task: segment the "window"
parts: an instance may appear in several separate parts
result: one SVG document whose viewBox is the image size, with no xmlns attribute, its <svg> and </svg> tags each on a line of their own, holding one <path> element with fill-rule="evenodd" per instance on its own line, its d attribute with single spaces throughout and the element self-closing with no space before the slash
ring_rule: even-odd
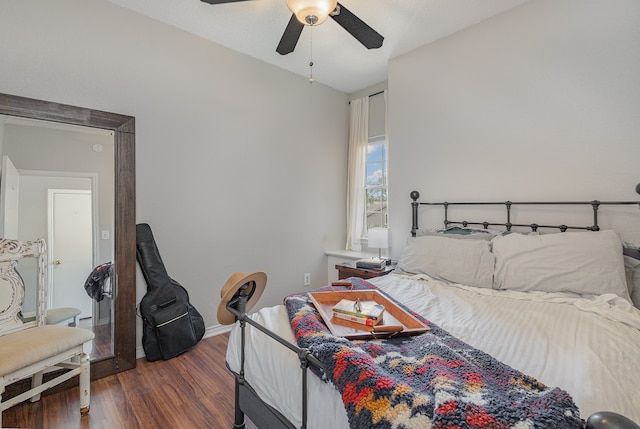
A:
<svg viewBox="0 0 640 429">
<path fill-rule="evenodd" d="M 388 228 L 388 162 L 387 158 L 388 148 L 386 120 L 387 116 L 386 103 L 387 96 L 385 91 L 356 99 L 350 101 L 350 121 L 347 193 L 348 197 L 347 212 L 347 237 L 345 250 L 362 251 L 362 240 L 367 240 L 367 232 L 369 228 L 379 227 Z"/>
<path fill-rule="evenodd" d="M 366 165 L 365 194 L 365 224 L 364 233 L 370 228 L 379 227 L 388 228 L 388 184 L 387 141 L 384 135 L 381 136 L 371 137 L 368 140 Z"/>
</svg>

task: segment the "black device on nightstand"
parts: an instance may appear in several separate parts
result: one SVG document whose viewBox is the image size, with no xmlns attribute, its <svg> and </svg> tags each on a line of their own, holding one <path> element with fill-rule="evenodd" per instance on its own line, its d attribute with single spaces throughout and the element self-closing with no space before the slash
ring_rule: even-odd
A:
<svg viewBox="0 0 640 429">
<path fill-rule="evenodd" d="M 379 269 L 357 268 L 355 260 L 352 262 L 345 262 L 335 265 L 335 267 L 338 271 L 338 279 L 341 280 L 351 277 L 358 277 L 364 279 L 374 278 L 386 275 L 393 271 L 396 267 L 397 263 L 393 262 L 389 265 L 384 265 L 384 269 Z"/>
</svg>

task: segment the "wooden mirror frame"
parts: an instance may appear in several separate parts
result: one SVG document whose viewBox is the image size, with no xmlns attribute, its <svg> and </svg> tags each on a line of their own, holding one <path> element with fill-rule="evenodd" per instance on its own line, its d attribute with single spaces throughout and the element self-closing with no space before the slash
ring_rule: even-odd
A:
<svg viewBox="0 0 640 429">
<path fill-rule="evenodd" d="M 114 252 L 115 275 L 111 278 L 114 285 L 115 295 L 113 322 L 113 355 L 104 359 L 91 362 L 91 379 L 96 379 L 136 367 L 136 262 L 135 201 L 135 117 L 5 94 L 0 94 L 0 114 L 110 130 L 114 131 L 115 205 L 114 235 L 115 239 Z"/>
</svg>

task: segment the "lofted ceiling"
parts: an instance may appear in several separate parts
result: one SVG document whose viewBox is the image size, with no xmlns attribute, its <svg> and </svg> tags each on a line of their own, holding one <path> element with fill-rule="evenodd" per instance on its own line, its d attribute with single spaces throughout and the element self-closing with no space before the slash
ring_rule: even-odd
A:
<svg viewBox="0 0 640 429">
<path fill-rule="evenodd" d="M 312 28 L 305 26 L 294 52 L 284 56 L 278 54 L 275 50 L 291 16 L 285 0 L 255 0 L 213 5 L 197 0 L 109 0 L 110 2 L 242 53 L 302 76 L 309 77 L 309 64 L 312 54 L 314 80 L 346 93 L 352 93 L 387 79 L 387 68 L 389 60 L 424 45 L 459 31 L 524 3 L 529 0 L 339 0 L 341 4 L 383 36 L 384 42 L 381 48 L 368 50 L 330 18 L 322 24 Z"/>
</svg>

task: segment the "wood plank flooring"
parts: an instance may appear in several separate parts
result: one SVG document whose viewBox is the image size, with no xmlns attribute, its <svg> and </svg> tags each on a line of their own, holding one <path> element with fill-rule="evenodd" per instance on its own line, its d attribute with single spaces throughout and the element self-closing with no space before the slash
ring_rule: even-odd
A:
<svg viewBox="0 0 640 429">
<path fill-rule="evenodd" d="M 180 429 L 185 428 L 232 428 L 234 411 L 234 378 L 224 365 L 228 333 L 204 339 L 191 351 L 167 361 L 148 362 L 144 359 L 138 359 L 137 368 L 91 382 L 91 407 L 89 416 L 81 417 L 79 413 L 78 389 L 74 388 L 44 397 L 37 403 L 26 402 L 15 406 L 4 412 L 2 418 L 2 427 L 34 429 L 72 429 L 76 428 L 105 429 L 125 428 L 129 429 L 164 428 Z M 247 422 L 247 428 L 255 428 L 253 424 Z"/>
</svg>

